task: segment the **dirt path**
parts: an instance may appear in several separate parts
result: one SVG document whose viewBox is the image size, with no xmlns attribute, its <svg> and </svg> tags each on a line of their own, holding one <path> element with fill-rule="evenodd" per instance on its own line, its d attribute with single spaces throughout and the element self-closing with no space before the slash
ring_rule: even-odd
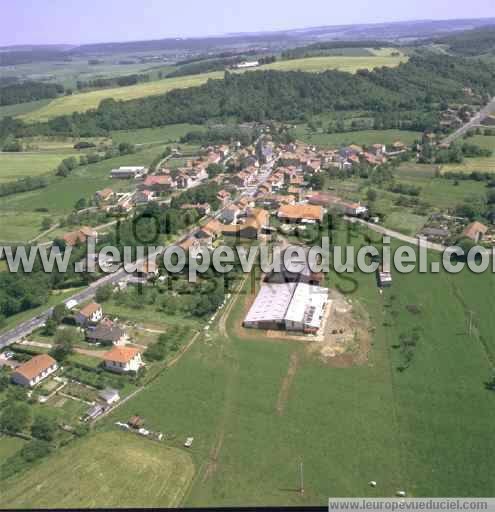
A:
<svg viewBox="0 0 495 512">
<path fill-rule="evenodd" d="M 284 378 L 282 382 L 277 401 L 276 406 L 277 415 L 281 416 L 283 415 L 289 396 L 290 388 L 296 373 L 299 365 L 299 353 L 295 350 L 291 355 L 290 359 L 287 373 Z"/>
</svg>

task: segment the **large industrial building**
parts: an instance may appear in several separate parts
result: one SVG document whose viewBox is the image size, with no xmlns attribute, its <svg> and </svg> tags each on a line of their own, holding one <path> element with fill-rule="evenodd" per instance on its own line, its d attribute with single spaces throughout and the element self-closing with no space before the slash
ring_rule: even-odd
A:
<svg viewBox="0 0 495 512">
<path fill-rule="evenodd" d="M 311 333 L 316 333 L 320 328 L 328 298 L 328 289 L 300 282 L 298 283 L 291 282 L 278 284 L 263 284 L 243 323 L 244 327 L 263 329 L 272 329 Z"/>
</svg>

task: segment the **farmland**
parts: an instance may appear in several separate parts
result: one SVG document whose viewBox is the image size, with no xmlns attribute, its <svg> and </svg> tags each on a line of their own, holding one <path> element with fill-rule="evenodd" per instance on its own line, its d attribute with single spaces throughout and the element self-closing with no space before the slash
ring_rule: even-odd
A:
<svg viewBox="0 0 495 512">
<path fill-rule="evenodd" d="M 323 147 L 335 147 L 352 144 L 369 145 L 376 143 L 390 144 L 399 140 L 406 144 L 411 144 L 421 136 L 419 132 L 399 130 L 368 130 L 352 131 L 341 133 L 334 133 L 330 134 L 326 133 L 312 132 L 308 130 L 306 125 L 301 125 L 296 127 L 295 132 L 298 139 L 304 142 Z"/>
<path fill-rule="evenodd" d="M 199 470 L 185 505 L 321 505 L 330 495 L 390 495 L 403 488 L 411 495 L 443 496 L 460 494 L 482 496 L 493 495 L 491 444 L 491 426 L 495 418 L 493 393 L 483 388 L 495 360 L 495 346 L 493 342 L 493 275 L 478 276 L 467 271 L 460 274 L 394 274 L 393 288 L 380 296 L 373 275 L 354 274 L 358 288 L 349 298 L 367 308 L 373 323 L 373 342 L 368 364 L 361 366 L 327 364 L 307 354 L 302 343 L 278 341 L 251 330 L 248 339 L 239 324 L 245 311 L 245 295 L 238 298 L 226 321 L 226 336 L 215 330 L 138 396 L 124 405 L 103 423 L 101 429 L 112 429 L 113 422 L 138 412 L 151 427 L 178 435 L 169 445 L 178 448 L 187 434 L 196 436 L 191 453 Z M 400 338 L 416 328 L 421 332 L 412 363 L 405 371 L 398 371 L 402 356 L 397 346 Z M 282 415 L 275 408 L 292 356 L 299 360 Z M 298 465 L 303 460 L 305 472 L 305 496 L 298 494 Z M 330 283 L 348 289 L 350 281 L 331 276 Z M 470 309 L 476 311 L 471 334 L 467 328 Z M 368 487 L 370 478 L 379 482 L 376 490 Z M 356 245 L 363 241 L 359 236 L 353 240 Z"/>
<path fill-rule="evenodd" d="M 24 114 L 18 117 L 29 122 L 44 121 L 62 115 L 85 111 L 97 107 L 104 98 L 112 98 L 116 100 L 130 100 L 147 96 L 163 94 L 171 90 L 198 86 L 210 79 L 222 79 L 224 73 L 220 71 L 209 73 L 171 78 L 125 87 L 97 90 L 58 98 L 36 110 Z M 396 66 L 401 62 L 405 61 L 406 57 L 381 56 L 353 57 L 349 56 L 332 56 L 328 57 L 317 57 L 274 62 L 254 69 L 270 69 L 284 71 L 296 70 L 310 72 L 319 72 L 330 69 L 336 69 L 353 73 L 362 68 L 370 69 L 382 66 Z"/>
<path fill-rule="evenodd" d="M 2 506 L 12 508 L 71 508 L 82 507 L 86 508 L 105 507 L 173 507 L 179 504 L 194 474 L 194 467 L 188 454 L 181 451 L 161 446 L 152 442 L 129 433 L 120 433 L 115 432 L 95 435 L 86 440 L 77 441 L 63 451 L 50 457 L 28 472 L 9 480 L 2 493 Z"/>
<path fill-rule="evenodd" d="M 44 216 L 66 215 L 72 211 L 76 202 L 82 198 L 91 198 L 97 190 L 110 186 L 115 190 L 124 190 L 131 186 L 126 180 L 120 181 L 111 180 L 109 174 L 111 169 L 123 165 L 149 165 L 154 158 L 163 150 L 163 146 L 149 148 L 131 155 L 124 156 L 77 168 L 70 176 L 65 178 L 52 176 L 49 179 L 49 185 L 45 188 L 13 195 L 0 199 L 0 211 L 3 218 L 10 218 L 10 223 L 2 223 L 0 230 L 0 239 L 4 240 L 17 241 L 28 240 L 41 233 L 41 223 Z M 32 158 L 44 160 L 44 153 L 33 154 Z"/>
<path fill-rule="evenodd" d="M 44 153 L 0 153 L 0 183 L 11 181 L 28 176 L 37 176 L 44 175 L 53 171 L 62 160 L 70 156 L 70 154 L 54 152 L 48 152 Z"/>
</svg>

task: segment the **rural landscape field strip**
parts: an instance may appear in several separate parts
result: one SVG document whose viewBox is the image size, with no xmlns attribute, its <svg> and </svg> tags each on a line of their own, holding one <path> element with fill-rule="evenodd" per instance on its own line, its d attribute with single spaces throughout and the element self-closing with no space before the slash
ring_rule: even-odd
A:
<svg viewBox="0 0 495 512">
<path fill-rule="evenodd" d="M 55 117 L 96 108 L 103 99 L 110 98 L 117 100 L 129 100 L 154 95 L 163 94 L 171 90 L 192 87 L 204 84 L 211 79 L 223 79 L 224 73 L 220 71 L 194 75 L 177 77 L 139 84 L 132 86 L 109 89 L 105 89 L 71 95 L 55 99 L 38 109 L 19 115 L 20 119 L 30 122 L 45 121 Z M 319 72 L 329 69 L 336 69 L 353 73 L 362 68 L 371 69 L 375 67 L 388 66 L 394 67 L 407 59 L 401 56 L 397 57 L 393 56 L 347 57 L 334 56 L 330 57 L 318 57 L 276 62 L 255 69 L 271 69 L 284 71 L 297 70 L 310 72 Z"/>
</svg>

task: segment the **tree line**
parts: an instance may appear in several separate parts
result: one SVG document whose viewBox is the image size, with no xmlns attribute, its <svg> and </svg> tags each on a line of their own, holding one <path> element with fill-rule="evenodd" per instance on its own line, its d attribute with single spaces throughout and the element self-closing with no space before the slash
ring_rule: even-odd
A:
<svg viewBox="0 0 495 512">
<path fill-rule="evenodd" d="M 27 81 L 25 82 L 17 83 L 5 85 L 0 87 L 0 106 L 12 105 L 22 103 L 44 99 L 52 99 L 64 94 L 64 88 L 61 84 L 32 81 Z"/>
</svg>

